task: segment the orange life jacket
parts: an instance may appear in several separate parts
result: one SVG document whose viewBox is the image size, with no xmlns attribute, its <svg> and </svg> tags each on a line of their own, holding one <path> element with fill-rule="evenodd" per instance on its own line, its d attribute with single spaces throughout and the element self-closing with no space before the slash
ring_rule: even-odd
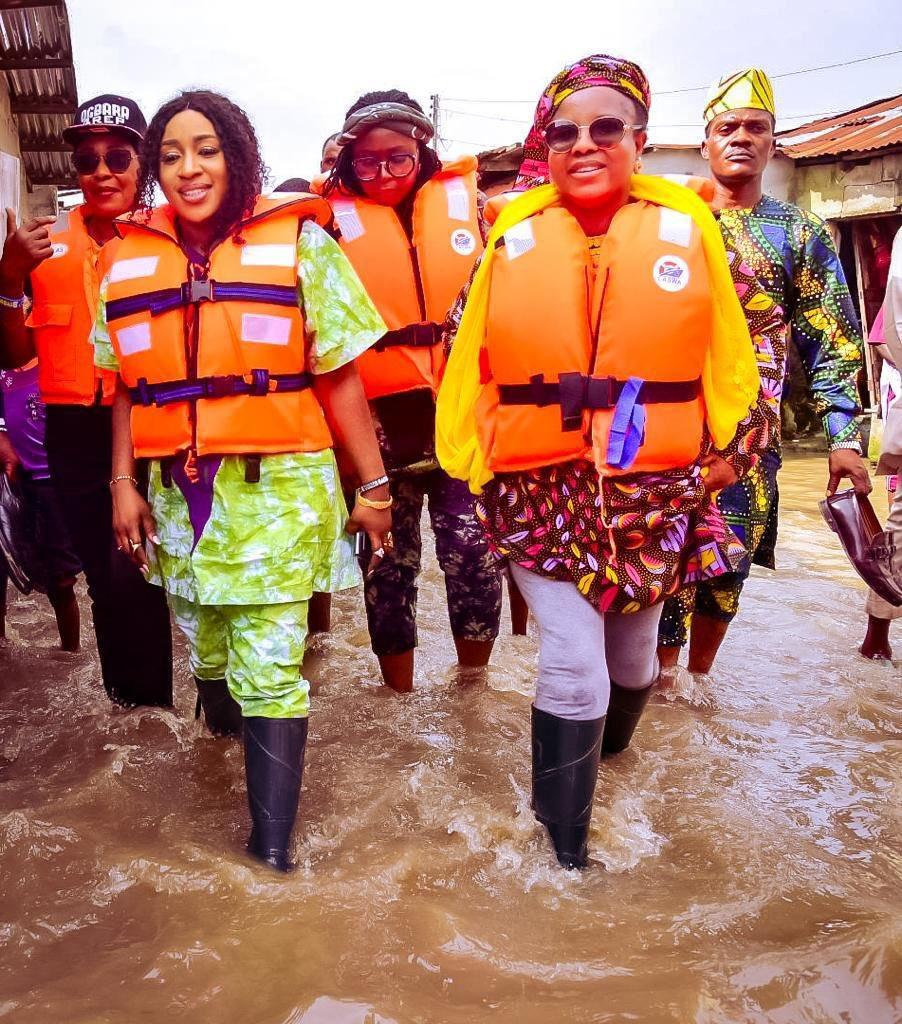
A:
<svg viewBox="0 0 902 1024">
<path fill-rule="evenodd" d="M 439 329 L 483 250 L 477 212 L 476 158 L 467 157 L 443 166 L 442 170 L 419 189 L 414 200 L 412 241 L 408 237 L 394 209 L 342 191 L 329 197 L 340 236 L 339 242 L 388 327 L 388 333 L 356 362 L 368 399 L 424 388 L 436 391 L 444 362 Z"/>
<path fill-rule="evenodd" d="M 210 254 L 208 277 L 190 281 L 187 258 L 177 239 L 171 207 L 156 209 L 147 223 L 122 222 L 123 238 L 110 269 L 106 315 L 123 382 L 132 390 L 132 433 L 136 456 L 165 457 L 187 449 L 203 454 L 251 454 L 321 450 L 332 446 L 330 432 L 306 371 L 308 344 L 297 292 L 297 243 L 299 219 L 312 216 L 323 224 L 330 218 L 327 204 L 312 196 L 283 200 L 262 198 L 237 234 L 218 244 Z"/>
<path fill-rule="evenodd" d="M 111 404 L 115 385 L 115 375 L 94 367 L 94 347 L 90 340 L 97 307 L 100 279 L 98 265 L 100 254 L 109 246 L 99 246 L 87 232 L 81 207 L 68 212 L 68 226 L 50 232 L 54 252 L 30 274 L 33 303 L 26 325 L 32 329 L 39 361 L 39 386 L 42 400 L 49 404 L 93 405 L 100 396 L 103 404 Z"/>
<path fill-rule="evenodd" d="M 575 219 L 560 206 L 553 206 L 513 227 L 499 241 L 493 268 L 482 370 L 483 389 L 476 415 L 480 443 L 489 468 L 497 472 L 518 471 L 592 456 L 603 475 L 662 470 L 687 465 L 700 455 L 705 415 L 700 380 L 712 331 L 712 313 L 707 268 L 699 230 L 689 216 L 644 202 L 632 202 L 616 213 L 605 239 L 594 286 L 587 238 Z"/>
</svg>

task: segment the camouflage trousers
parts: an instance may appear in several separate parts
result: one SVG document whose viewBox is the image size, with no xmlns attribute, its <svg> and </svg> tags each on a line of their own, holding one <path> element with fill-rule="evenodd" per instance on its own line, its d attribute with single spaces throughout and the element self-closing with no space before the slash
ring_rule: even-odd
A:
<svg viewBox="0 0 902 1024">
<path fill-rule="evenodd" d="M 372 648 L 378 656 L 403 653 L 416 647 L 417 579 L 420 571 L 422 546 L 421 520 L 424 503 L 428 498 L 428 511 L 434 535 L 437 560 L 444 573 L 451 632 L 457 638 L 481 641 L 494 640 L 498 635 L 502 598 L 500 574 L 474 512 L 472 496 L 464 483 L 451 478 L 439 468 L 425 473 L 411 474 L 400 473 L 392 479 L 394 548 L 365 583 L 365 601 Z"/>
<path fill-rule="evenodd" d="M 190 644 L 189 663 L 193 675 L 202 680 L 225 679 L 232 695 L 241 706 L 243 716 L 283 719 L 307 716 L 309 709 L 309 686 L 301 672 L 307 634 L 307 601 L 257 605 L 202 605 L 168 592 L 168 599 L 174 620 Z"/>
</svg>

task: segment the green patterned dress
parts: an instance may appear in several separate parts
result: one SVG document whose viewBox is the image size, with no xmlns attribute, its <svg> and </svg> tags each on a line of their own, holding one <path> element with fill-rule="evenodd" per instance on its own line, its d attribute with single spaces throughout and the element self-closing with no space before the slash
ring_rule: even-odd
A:
<svg viewBox="0 0 902 1024">
<path fill-rule="evenodd" d="M 242 456 L 224 456 L 213 478 L 211 510 L 198 537 L 192 524 L 188 502 L 178 486 L 163 486 L 159 460 L 151 463 L 149 497 L 160 543 L 148 546 L 150 581 L 166 588 L 176 620 L 190 641 L 192 672 L 201 678 L 226 678 L 247 714 L 280 717 L 307 713 L 307 692 L 299 671 L 306 634 L 306 604 L 313 592 L 333 592 L 355 586 L 360 581 L 351 541 L 344 530 L 347 514 L 333 451 L 265 455 L 261 459 L 259 484 L 245 482 L 245 462 Z M 311 341 L 307 370 L 315 374 L 328 373 L 352 361 L 379 339 L 387 329 L 341 249 L 323 229 L 307 220 L 298 238 L 298 295 Z M 106 286 L 103 282 L 93 338 L 96 365 L 118 372 L 118 363 L 106 323 Z"/>
</svg>

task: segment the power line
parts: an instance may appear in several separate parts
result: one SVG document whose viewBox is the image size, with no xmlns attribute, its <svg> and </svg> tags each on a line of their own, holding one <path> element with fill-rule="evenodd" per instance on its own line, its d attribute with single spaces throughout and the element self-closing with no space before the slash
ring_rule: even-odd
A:
<svg viewBox="0 0 902 1024">
<path fill-rule="evenodd" d="M 902 54 L 902 48 L 866 56 L 859 58 L 780 73 L 768 76 L 773 80 L 848 66 Z M 536 104 L 536 99 L 488 99 L 480 98 L 448 97 L 448 102 L 454 103 L 458 102 L 476 104 L 484 103 L 503 104 Z M 707 90 L 711 85 L 705 86 L 653 91 L 653 96 L 673 95 L 685 93 L 698 92 Z"/>
<path fill-rule="evenodd" d="M 860 58 L 802 69 L 768 76 L 773 80 L 848 66 L 896 55 L 902 53 L 902 49 L 898 49 L 879 54 L 871 55 Z M 705 91 L 710 88 L 710 84 L 703 86 L 655 92 L 657 96 L 692 92 Z"/>
<path fill-rule="evenodd" d="M 447 107 L 442 107 L 442 113 L 456 115 L 484 120 L 522 125 L 529 125 L 532 121 L 459 110 Z M 648 129 L 674 128 L 681 127 L 696 128 L 701 126 L 701 120 L 691 122 L 652 122 L 648 124 Z M 808 118 L 818 118 L 835 115 L 837 111 L 804 113 L 780 115 L 779 121 L 784 121 Z"/>
</svg>

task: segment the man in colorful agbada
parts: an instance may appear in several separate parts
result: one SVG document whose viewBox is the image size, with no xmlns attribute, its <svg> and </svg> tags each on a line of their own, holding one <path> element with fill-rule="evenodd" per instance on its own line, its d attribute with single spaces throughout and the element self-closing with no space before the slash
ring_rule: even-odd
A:
<svg viewBox="0 0 902 1024">
<path fill-rule="evenodd" d="M 840 261 L 826 226 L 816 215 L 763 193 L 763 174 L 775 150 L 775 106 L 772 84 L 763 69 L 749 68 L 727 76 L 711 87 L 704 113 L 706 125 L 702 153 L 710 164 L 713 181 L 712 205 L 730 254 L 734 279 L 752 273 L 765 293 L 742 299 L 749 324 L 765 313 L 762 301 L 777 307 L 777 328 L 755 338 L 764 394 L 778 408 L 786 370 L 787 344 L 790 336 L 798 352 L 829 444 L 829 495 L 845 477 L 862 493 L 871 490 L 868 474 L 861 457 L 860 408 L 857 381 L 862 365 L 862 337 Z M 667 602 L 660 626 L 659 655 L 663 667 L 674 666 L 691 627 L 689 671 L 709 672 L 738 607 L 740 592 L 753 564 L 774 568 L 778 500 L 777 473 L 782 461 L 779 430 L 759 462 L 744 479 L 720 493 L 719 504 L 729 525 L 748 549 L 748 556 L 736 572 L 689 587 Z"/>
</svg>

